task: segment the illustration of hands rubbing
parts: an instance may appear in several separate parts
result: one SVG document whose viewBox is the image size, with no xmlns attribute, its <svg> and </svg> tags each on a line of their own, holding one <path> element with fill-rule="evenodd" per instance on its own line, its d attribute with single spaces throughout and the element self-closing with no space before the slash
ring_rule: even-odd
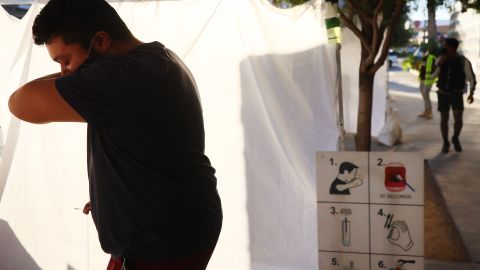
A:
<svg viewBox="0 0 480 270">
<path fill-rule="evenodd" d="M 399 247 L 406 251 L 410 250 L 414 245 L 414 241 L 413 243 L 406 221 L 400 221 L 396 220 L 391 226 L 387 238 L 390 243 Z"/>
</svg>

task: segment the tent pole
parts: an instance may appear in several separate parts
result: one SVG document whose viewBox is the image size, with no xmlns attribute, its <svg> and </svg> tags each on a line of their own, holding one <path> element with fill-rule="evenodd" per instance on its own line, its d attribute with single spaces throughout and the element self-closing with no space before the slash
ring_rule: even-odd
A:
<svg viewBox="0 0 480 270">
<path fill-rule="evenodd" d="M 336 47 L 336 51 L 337 73 L 337 87 L 338 109 L 338 118 L 340 135 L 339 138 L 339 151 L 345 151 L 345 132 L 344 121 L 343 98 L 343 90 L 342 79 L 341 56 L 341 44 L 337 42 Z"/>
</svg>

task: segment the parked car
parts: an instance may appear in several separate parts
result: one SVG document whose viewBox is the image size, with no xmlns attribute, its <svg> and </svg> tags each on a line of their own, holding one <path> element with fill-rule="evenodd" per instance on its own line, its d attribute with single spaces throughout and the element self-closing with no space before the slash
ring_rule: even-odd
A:
<svg viewBox="0 0 480 270">
<path fill-rule="evenodd" d="M 390 69 L 393 65 L 393 64 L 398 62 L 398 55 L 395 51 L 391 50 L 390 50 L 388 54 L 388 62 Z"/>
</svg>

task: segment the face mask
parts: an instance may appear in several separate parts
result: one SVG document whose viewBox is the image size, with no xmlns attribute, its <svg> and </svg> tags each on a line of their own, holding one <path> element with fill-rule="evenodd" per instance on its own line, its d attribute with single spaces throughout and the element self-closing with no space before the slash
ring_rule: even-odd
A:
<svg viewBox="0 0 480 270">
<path fill-rule="evenodd" d="M 94 36 L 91 41 L 89 48 L 87 52 L 87 58 L 85 62 L 85 64 L 91 64 L 100 59 L 104 56 L 94 49 L 93 45 L 95 41 L 96 37 L 97 36 Z"/>
</svg>

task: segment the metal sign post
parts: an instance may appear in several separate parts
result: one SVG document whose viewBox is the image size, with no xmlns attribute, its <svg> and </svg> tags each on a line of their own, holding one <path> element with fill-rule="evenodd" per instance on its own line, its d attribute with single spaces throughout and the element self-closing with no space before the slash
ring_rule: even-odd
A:
<svg viewBox="0 0 480 270">
<path fill-rule="evenodd" d="M 335 0 L 325 2 L 324 13 L 326 26 L 327 30 L 328 42 L 329 44 L 336 45 L 336 52 L 337 74 L 337 89 L 338 111 L 338 116 L 339 140 L 338 147 L 340 151 L 345 151 L 345 132 L 344 123 L 343 100 L 343 95 L 341 63 L 341 26 L 340 21 L 338 15 L 338 6 Z"/>
</svg>

